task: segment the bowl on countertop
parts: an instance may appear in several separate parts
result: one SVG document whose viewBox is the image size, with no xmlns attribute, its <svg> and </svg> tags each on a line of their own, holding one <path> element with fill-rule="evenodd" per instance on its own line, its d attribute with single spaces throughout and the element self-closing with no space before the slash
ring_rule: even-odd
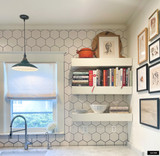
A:
<svg viewBox="0 0 160 156">
<path fill-rule="evenodd" d="M 93 112 L 96 113 L 105 113 L 103 112 L 107 109 L 107 105 L 95 104 L 91 104 L 90 106 Z"/>
</svg>

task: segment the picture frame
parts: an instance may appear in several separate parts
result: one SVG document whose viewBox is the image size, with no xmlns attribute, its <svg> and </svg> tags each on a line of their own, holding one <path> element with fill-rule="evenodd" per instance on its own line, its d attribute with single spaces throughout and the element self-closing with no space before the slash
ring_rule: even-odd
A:
<svg viewBox="0 0 160 156">
<path fill-rule="evenodd" d="M 119 37 L 117 36 L 111 36 L 109 37 L 99 37 L 99 57 L 102 58 L 119 58 L 120 54 L 120 53 Z"/>
<path fill-rule="evenodd" d="M 151 93 L 160 92 L 160 62 L 157 63 L 150 66 L 149 67 L 149 93 Z"/>
<path fill-rule="evenodd" d="M 147 61 L 148 57 L 148 29 L 146 28 L 143 30 L 142 31 L 137 37 L 138 47 L 138 64 L 140 64 L 146 61 Z"/>
<path fill-rule="evenodd" d="M 149 63 L 151 63 L 159 59 L 160 59 L 160 39 L 157 39 L 157 40 L 150 44 L 149 47 Z"/>
<path fill-rule="evenodd" d="M 148 64 L 146 64 L 142 66 L 138 68 L 137 69 L 136 71 L 137 75 L 137 92 L 144 91 L 148 90 Z"/>
<path fill-rule="evenodd" d="M 159 10 L 157 10 L 159 9 L 155 10 L 153 14 L 149 17 L 148 22 L 149 40 L 151 40 L 159 34 L 159 14 L 158 16 Z"/>
<path fill-rule="evenodd" d="M 139 108 L 140 120 L 140 124 L 141 124 L 154 128 L 159 129 L 159 98 L 145 98 L 143 99 L 139 99 Z"/>
</svg>

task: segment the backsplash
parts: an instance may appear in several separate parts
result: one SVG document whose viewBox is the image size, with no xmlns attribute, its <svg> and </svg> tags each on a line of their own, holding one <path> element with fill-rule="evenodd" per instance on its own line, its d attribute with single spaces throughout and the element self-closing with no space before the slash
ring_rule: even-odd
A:
<svg viewBox="0 0 160 156">
<path fill-rule="evenodd" d="M 122 54 L 127 57 L 127 36 L 125 27 L 120 29 L 94 30 L 27 30 L 26 33 L 27 42 L 26 40 L 27 47 L 26 51 L 66 51 L 65 58 L 65 135 L 56 135 L 52 134 L 49 139 L 51 146 L 60 145 L 126 145 L 128 138 L 128 122 L 72 122 L 72 110 L 82 108 L 91 111 L 89 105 L 93 103 L 101 103 L 109 105 L 129 105 L 129 99 L 127 95 L 71 95 L 71 79 L 72 75 L 71 68 L 71 58 L 78 57 L 75 50 L 85 47 L 91 47 L 92 40 L 95 35 L 103 31 L 110 31 L 116 34 L 120 35 L 122 43 Z M 23 30 L 0 30 L 0 51 L 5 52 L 10 52 L 23 51 Z M 23 146 L 24 140 L 23 136 L 14 134 L 12 140 L 7 136 L 0 136 L 0 147 L 19 146 Z M 33 142 L 33 146 L 46 146 L 47 143 L 45 135 L 29 135 L 29 140 Z M 112 126 L 116 126 L 116 132 L 112 132 Z"/>
</svg>

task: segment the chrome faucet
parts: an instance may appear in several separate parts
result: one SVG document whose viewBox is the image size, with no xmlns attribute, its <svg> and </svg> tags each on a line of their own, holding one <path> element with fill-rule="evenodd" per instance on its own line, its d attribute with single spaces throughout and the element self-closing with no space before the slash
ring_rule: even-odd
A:
<svg viewBox="0 0 160 156">
<path fill-rule="evenodd" d="M 14 132 L 23 131 L 24 129 L 25 133 L 25 140 L 24 149 L 27 150 L 28 150 L 28 145 L 33 144 L 30 142 L 28 142 L 27 131 L 27 122 L 24 116 L 20 115 L 18 115 L 14 117 L 11 122 L 10 127 L 10 135 L 9 135 L 11 139 L 12 137 L 12 133 Z M 12 131 L 12 126 L 15 119 L 19 117 L 23 119 L 24 119 L 25 124 L 25 128 L 23 129 L 16 130 Z"/>
<path fill-rule="evenodd" d="M 50 149 L 50 145 L 49 138 L 49 133 L 48 132 L 44 133 L 46 134 L 47 145 L 47 149 Z"/>
</svg>

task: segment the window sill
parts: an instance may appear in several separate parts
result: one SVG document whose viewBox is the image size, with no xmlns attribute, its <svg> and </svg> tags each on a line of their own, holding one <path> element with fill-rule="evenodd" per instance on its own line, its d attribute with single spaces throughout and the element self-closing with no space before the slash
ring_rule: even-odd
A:
<svg viewBox="0 0 160 156">
<path fill-rule="evenodd" d="M 46 132 L 28 132 L 27 135 L 45 135 Z M 57 134 L 61 135 L 65 133 L 63 132 L 57 132 L 53 133 L 48 133 L 51 135 L 55 135 L 53 134 L 59 135 Z M 5 136 L 11 134 L 9 133 L 0 133 L 0 136 Z M 16 132 L 18 133 L 13 133 L 13 135 L 24 135 L 24 133 Z"/>
</svg>

